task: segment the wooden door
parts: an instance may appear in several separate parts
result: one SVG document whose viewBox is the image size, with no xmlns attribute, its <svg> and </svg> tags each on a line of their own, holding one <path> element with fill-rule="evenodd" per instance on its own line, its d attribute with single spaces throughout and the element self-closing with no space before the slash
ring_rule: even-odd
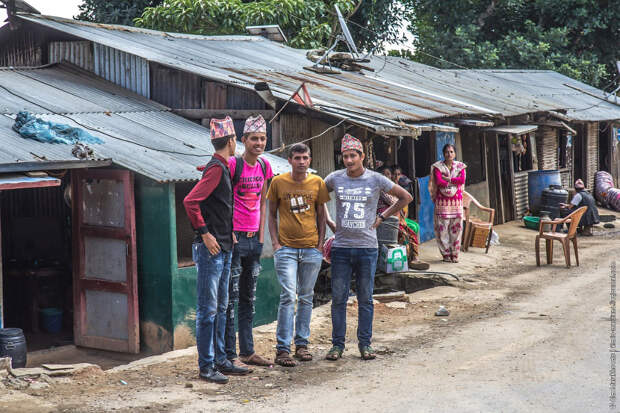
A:
<svg viewBox="0 0 620 413">
<path fill-rule="evenodd" d="M 73 212 L 74 330 L 75 344 L 81 346 L 130 353 L 139 353 L 139 344 L 135 213 L 133 175 L 127 170 L 75 170 L 72 175 Z"/>
</svg>

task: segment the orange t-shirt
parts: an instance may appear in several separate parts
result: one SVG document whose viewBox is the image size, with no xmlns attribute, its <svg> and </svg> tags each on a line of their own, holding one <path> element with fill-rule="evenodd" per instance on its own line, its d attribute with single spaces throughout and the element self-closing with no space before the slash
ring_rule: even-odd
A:
<svg viewBox="0 0 620 413">
<path fill-rule="evenodd" d="M 318 240 L 317 215 L 317 208 L 327 202 L 330 198 L 327 187 L 321 177 L 309 173 L 303 182 L 297 182 L 293 180 L 290 172 L 274 177 L 267 193 L 267 199 L 271 202 L 277 202 L 278 207 L 279 223 L 278 233 L 281 245 L 296 248 L 311 248 L 316 247 Z"/>
</svg>

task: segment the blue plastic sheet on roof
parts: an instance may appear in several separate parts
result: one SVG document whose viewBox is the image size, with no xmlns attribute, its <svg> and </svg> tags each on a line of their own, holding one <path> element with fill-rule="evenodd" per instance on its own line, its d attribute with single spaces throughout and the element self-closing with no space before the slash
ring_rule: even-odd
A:
<svg viewBox="0 0 620 413">
<path fill-rule="evenodd" d="M 103 140 L 93 136 L 83 129 L 73 127 L 69 125 L 44 120 L 35 116 L 31 113 L 26 111 L 22 111 L 17 114 L 13 127 L 22 137 L 35 140 L 46 143 L 51 143 L 74 144 L 79 143 L 102 144 Z"/>
</svg>

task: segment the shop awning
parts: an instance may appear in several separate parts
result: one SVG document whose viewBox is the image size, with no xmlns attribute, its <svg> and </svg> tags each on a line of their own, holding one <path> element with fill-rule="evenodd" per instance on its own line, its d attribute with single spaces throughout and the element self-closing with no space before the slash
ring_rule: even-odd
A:
<svg viewBox="0 0 620 413">
<path fill-rule="evenodd" d="M 423 123 L 419 124 L 419 123 L 414 125 L 423 131 L 430 131 L 451 132 L 459 132 L 459 128 L 454 126 L 432 123 Z"/>
<path fill-rule="evenodd" d="M 449 121 L 457 125 L 465 126 L 486 127 L 490 127 L 494 126 L 494 122 L 490 121 L 473 119 L 455 119 Z"/>
<path fill-rule="evenodd" d="M 56 178 L 48 177 L 30 177 L 23 175 L 0 175 L 0 190 L 10 190 L 17 189 L 36 188 L 58 186 L 61 184 L 61 180 Z"/>
<path fill-rule="evenodd" d="M 504 126 L 499 126 L 483 129 L 486 131 L 501 133 L 510 134 L 524 134 L 532 132 L 538 129 L 538 125 L 502 125 Z"/>
</svg>

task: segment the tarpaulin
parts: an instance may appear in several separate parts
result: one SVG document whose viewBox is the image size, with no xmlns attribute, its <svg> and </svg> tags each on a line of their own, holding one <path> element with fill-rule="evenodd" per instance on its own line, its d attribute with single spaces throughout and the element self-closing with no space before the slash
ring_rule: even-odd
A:
<svg viewBox="0 0 620 413">
<path fill-rule="evenodd" d="M 81 143 L 102 144 L 103 141 L 80 128 L 76 128 L 65 124 L 47 121 L 36 117 L 30 112 L 22 111 L 17 114 L 13 128 L 16 131 L 23 137 L 46 143 L 53 143 L 72 144 Z"/>
</svg>

